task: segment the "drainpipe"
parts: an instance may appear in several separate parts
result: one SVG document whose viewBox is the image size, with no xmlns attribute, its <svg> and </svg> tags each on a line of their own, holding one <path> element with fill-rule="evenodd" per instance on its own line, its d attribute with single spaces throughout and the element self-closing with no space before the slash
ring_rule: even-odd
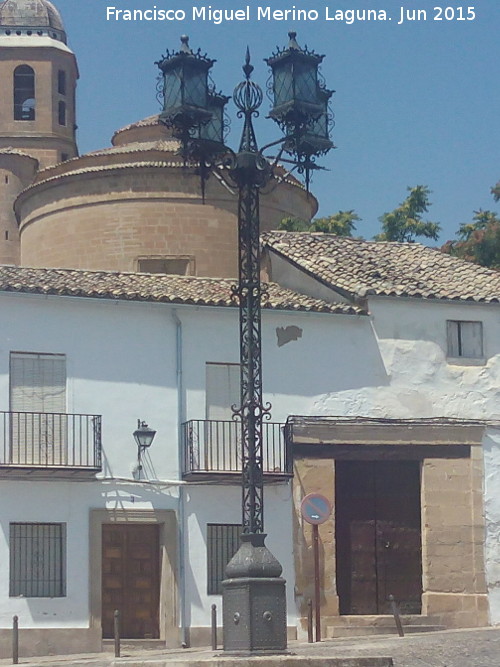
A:
<svg viewBox="0 0 500 667">
<path fill-rule="evenodd" d="M 184 532 L 185 516 L 185 490 L 182 484 L 179 486 L 178 509 L 178 527 L 179 541 L 178 545 L 179 567 L 180 608 L 181 638 L 182 647 L 186 649 L 189 645 L 189 637 L 186 619 L 187 611 L 186 597 L 185 556 Z M 177 415 L 178 437 L 178 461 L 179 471 L 182 471 L 183 466 L 182 447 L 182 430 L 181 426 L 184 420 L 183 370 L 182 361 L 183 345 L 182 332 L 182 323 L 177 314 L 176 309 L 172 309 L 172 315 L 176 328 L 176 368 L 177 390 Z"/>
</svg>

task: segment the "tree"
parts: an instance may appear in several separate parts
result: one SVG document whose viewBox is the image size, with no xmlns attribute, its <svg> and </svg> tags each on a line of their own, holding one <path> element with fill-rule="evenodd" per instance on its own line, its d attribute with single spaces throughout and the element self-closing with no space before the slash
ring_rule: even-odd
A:
<svg viewBox="0 0 500 667">
<path fill-rule="evenodd" d="M 500 219 L 497 214 L 491 211 L 481 209 L 475 212 L 471 223 L 461 223 L 457 234 L 459 240 L 446 242 L 441 249 L 445 253 L 491 268 L 500 268 Z"/>
<path fill-rule="evenodd" d="M 426 213 L 430 205 L 429 196 L 431 192 L 427 186 L 418 185 L 414 187 L 408 187 L 409 195 L 396 209 L 381 216 L 379 220 L 382 224 L 383 232 L 375 237 L 375 241 L 413 242 L 416 237 L 424 237 L 437 240 L 440 230 L 439 223 L 422 220 L 422 214 Z"/>
<path fill-rule="evenodd" d="M 311 228 L 312 223 L 300 218 L 290 217 L 286 217 L 281 220 L 277 229 L 282 230 L 295 232 L 304 231 L 312 231 Z"/>
<path fill-rule="evenodd" d="M 495 200 L 496 201 L 500 201 L 500 180 L 496 185 L 492 187 L 491 191 Z"/>
<path fill-rule="evenodd" d="M 287 217 L 282 220 L 279 225 L 279 229 L 290 231 L 295 231 L 322 232 L 345 237 L 351 237 L 356 228 L 356 223 L 362 220 L 352 209 L 347 211 L 340 211 L 330 216 L 313 219 L 310 223 L 300 218 Z"/>
<path fill-rule="evenodd" d="M 361 221 L 361 218 L 356 214 L 354 210 L 350 210 L 346 211 L 340 211 L 337 213 L 327 217 L 313 219 L 313 224 L 315 231 L 321 231 L 343 237 L 352 237 L 356 227 L 356 223 Z"/>
</svg>

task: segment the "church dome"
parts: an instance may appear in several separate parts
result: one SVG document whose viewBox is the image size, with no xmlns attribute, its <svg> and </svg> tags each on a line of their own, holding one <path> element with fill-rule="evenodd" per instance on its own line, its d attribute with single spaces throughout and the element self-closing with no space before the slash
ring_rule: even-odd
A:
<svg viewBox="0 0 500 667">
<path fill-rule="evenodd" d="M 35 36 L 48 36 L 66 43 L 66 35 L 61 15 L 54 5 L 48 0 L 4 0 L 0 5 L 0 35 Z"/>
</svg>

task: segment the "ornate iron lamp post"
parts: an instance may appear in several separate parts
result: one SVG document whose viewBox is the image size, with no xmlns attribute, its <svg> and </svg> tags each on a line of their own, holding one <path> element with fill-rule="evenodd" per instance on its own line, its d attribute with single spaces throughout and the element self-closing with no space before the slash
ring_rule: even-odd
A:
<svg viewBox="0 0 500 667">
<path fill-rule="evenodd" d="M 243 69 L 246 78 L 234 89 L 233 100 L 244 123 L 239 149 L 236 154 L 223 145 L 223 110 L 228 99 L 208 85 L 208 73 L 214 61 L 189 48 L 187 36 L 181 38 L 182 46 L 178 52 L 168 53 L 157 63 L 163 74 L 162 82 L 164 105 L 160 118 L 181 142 L 181 152 L 186 160 L 192 160 L 199 166 L 203 185 L 211 168 L 238 190 L 239 279 L 233 293 L 239 304 L 241 383 L 241 405 L 234 411 L 242 426 L 242 532 L 240 548 L 226 568 L 226 579 L 223 583 L 224 651 L 242 654 L 275 653 L 286 651 L 286 615 L 285 580 L 281 577 L 282 567 L 265 545 L 263 483 L 263 418 L 270 418 L 270 404 L 264 405 L 262 395 L 261 326 L 261 304 L 264 290 L 260 280 L 260 245 L 259 200 L 260 190 L 274 178 L 273 170 L 279 161 L 292 163 L 299 173 L 304 173 L 308 187 L 311 170 L 317 168 L 314 159 L 334 147 L 329 136 L 328 101 L 333 93 L 318 82 L 318 67 L 324 57 L 298 46 L 295 33 L 289 32 L 289 45 L 266 60 L 272 71 L 274 105 L 269 115 L 280 127 L 284 136 L 259 150 L 252 121 L 263 101 L 262 89 L 251 80 L 252 67 L 248 48 Z M 281 147 L 272 162 L 264 156 L 264 151 L 272 146 Z"/>
</svg>

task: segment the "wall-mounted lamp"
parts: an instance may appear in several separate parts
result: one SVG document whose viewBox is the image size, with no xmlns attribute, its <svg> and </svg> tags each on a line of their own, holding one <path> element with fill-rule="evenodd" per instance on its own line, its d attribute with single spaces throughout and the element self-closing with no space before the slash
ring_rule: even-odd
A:
<svg viewBox="0 0 500 667">
<path fill-rule="evenodd" d="M 137 428 L 134 432 L 133 435 L 138 447 L 138 475 L 140 479 L 142 467 L 142 456 L 145 450 L 150 447 L 156 434 L 156 431 L 148 427 L 147 423 L 138 419 Z"/>
</svg>

